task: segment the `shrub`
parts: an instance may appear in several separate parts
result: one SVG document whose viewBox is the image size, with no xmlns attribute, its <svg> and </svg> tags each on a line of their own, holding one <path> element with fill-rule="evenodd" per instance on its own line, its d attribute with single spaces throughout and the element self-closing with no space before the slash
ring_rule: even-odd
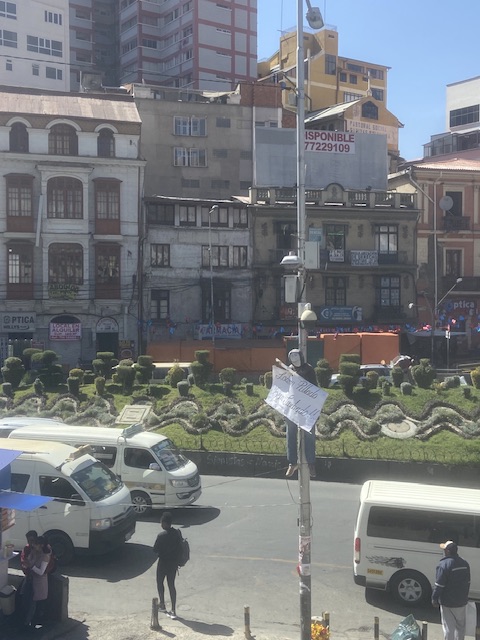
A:
<svg viewBox="0 0 480 640">
<path fill-rule="evenodd" d="M 104 377 L 99 376 L 94 379 L 96 394 L 99 396 L 103 396 L 105 392 L 105 389 L 106 381 Z"/>
<path fill-rule="evenodd" d="M 191 364 L 191 370 L 194 377 L 195 383 L 199 388 L 204 388 L 210 377 L 214 365 L 208 361 L 210 351 L 206 350 L 199 350 L 194 352 L 196 360 Z"/>
<path fill-rule="evenodd" d="M 189 373 L 187 376 L 187 380 L 191 388 L 193 385 L 194 387 L 195 381 L 193 374 Z"/>
<path fill-rule="evenodd" d="M 176 363 L 168 372 L 167 377 L 168 381 L 172 388 L 176 388 L 178 383 L 179 382 L 185 380 L 185 373 L 183 369 Z"/>
<path fill-rule="evenodd" d="M 113 376 L 113 381 L 116 383 L 121 384 L 123 393 L 125 394 L 129 394 L 132 392 L 135 379 L 135 371 L 130 360 L 126 362 L 124 359 L 116 368 L 116 372 Z"/>
<path fill-rule="evenodd" d="M 168 395 L 169 391 L 170 392 L 168 387 L 162 385 L 154 384 L 150 384 L 147 389 L 147 394 L 152 397 L 158 399 L 162 398 L 164 395 Z"/>
<path fill-rule="evenodd" d="M 449 376 L 445 378 L 443 382 L 444 382 L 445 386 L 447 389 L 451 389 L 456 388 L 460 386 L 460 378 L 457 374 L 453 376 Z"/>
<path fill-rule="evenodd" d="M 320 359 L 317 363 L 315 370 L 317 381 L 319 386 L 324 388 L 328 388 L 330 384 L 333 371 L 327 359 Z"/>
<path fill-rule="evenodd" d="M 32 356 L 36 353 L 40 353 L 42 349 L 32 348 L 27 348 L 23 350 L 22 355 L 22 359 L 26 370 L 30 370 L 32 365 Z"/>
<path fill-rule="evenodd" d="M 376 389 L 378 385 L 379 376 L 378 372 L 374 371 L 368 371 L 366 374 L 365 379 L 366 377 L 367 383 L 366 388 L 369 390 Z"/>
<path fill-rule="evenodd" d="M 107 379 L 111 378 L 112 372 L 114 366 L 118 365 L 118 360 L 114 356 L 114 352 L 96 352 L 96 358 L 92 362 L 93 369 L 96 374 L 104 377 Z"/>
<path fill-rule="evenodd" d="M 81 385 L 82 384 L 83 384 L 85 372 L 82 369 L 78 368 L 72 368 L 69 372 L 69 377 L 74 377 L 79 379 Z M 67 382 L 68 384 L 68 379 Z"/>
<path fill-rule="evenodd" d="M 465 385 L 462 389 L 464 398 L 469 400 L 472 399 L 472 391 L 470 387 L 466 386 Z"/>
<path fill-rule="evenodd" d="M 225 383 L 230 383 L 231 385 L 235 384 L 236 376 L 236 370 L 237 369 L 228 367 L 221 370 L 219 374 L 219 378 L 220 382 Z"/>
<path fill-rule="evenodd" d="M 37 364 L 37 372 L 38 378 L 42 381 L 46 388 L 51 388 L 59 385 L 63 383 L 65 378 L 61 365 L 57 362 L 58 356 L 53 350 L 46 350 L 32 355 L 32 363 Z"/>
<path fill-rule="evenodd" d="M 74 396 L 77 397 L 79 396 L 80 386 L 80 378 L 76 377 L 68 377 L 67 380 L 67 384 L 69 393 Z"/>
<path fill-rule="evenodd" d="M 396 388 L 400 388 L 400 387 L 404 380 L 404 372 L 402 368 L 398 366 L 394 366 L 391 372 L 391 375 L 393 384 Z"/>
<path fill-rule="evenodd" d="M 342 363 L 354 363 L 360 365 L 361 363 L 361 359 L 360 355 L 356 354 L 341 354 L 340 357 L 339 364 L 339 368 Z"/>
<path fill-rule="evenodd" d="M 42 397 L 44 394 L 44 385 L 40 378 L 36 378 L 33 383 L 34 392 L 38 397 Z"/>
<path fill-rule="evenodd" d="M 402 382 L 400 386 L 400 390 L 403 395 L 408 396 L 412 395 L 413 387 L 410 382 Z"/>
<path fill-rule="evenodd" d="M 181 397 L 188 397 L 190 387 L 188 381 L 184 380 L 183 380 L 177 383 L 177 389 Z"/>
<path fill-rule="evenodd" d="M 92 371 L 85 371 L 83 381 L 84 379 L 84 384 L 93 384 L 95 381 L 95 373 Z"/>
<path fill-rule="evenodd" d="M 199 412 L 192 417 L 191 422 L 192 427 L 196 430 L 208 430 L 210 425 L 210 421 L 207 415 L 203 412 Z"/>
<path fill-rule="evenodd" d="M 226 381 L 222 384 L 224 395 L 229 396 L 233 395 L 232 394 L 232 392 L 233 386 L 231 382 Z"/>
<path fill-rule="evenodd" d="M 269 371 L 264 374 L 264 385 L 267 389 L 271 389 L 272 387 L 273 380 L 273 376 L 271 371 Z"/>
<path fill-rule="evenodd" d="M 2 394 L 9 398 L 13 398 L 14 397 L 14 393 L 12 383 L 8 382 L 3 382 L 5 383 L 2 383 Z"/>
<path fill-rule="evenodd" d="M 418 387 L 425 389 L 427 389 L 431 387 L 436 378 L 436 371 L 431 365 L 429 359 L 421 359 L 419 364 L 412 368 L 412 372 L 413 378 Z"/>
<path fill-rule="evenodd" d="M 261 386 L 265 386 L 265 374 L 260 374 L 259 377 L 259 383 Z"/>
<path fill-rule="evenodd" d="M 356 354 L 343 354 L 340 356 L 339 367 L 339 372 L 338 381 L 344 392 L 347 396 L 351 395 L 355 386 L 358 382 L 360 377 L 360 357 Z"/>
<path fill-rule="evenodd" d="M 21 359 L 16 357 L 9 357 L 4 360 L 4 365 L 1 369 L 2 373 L 4 382 L 10 383 L 13 389 L 15 389 L 19 386 L 21 382 L 25 372 L 25 368 Z"/>
<path fill-rule="evenodd" d="M 153 363 L 153 357 L 146 355 L 142 355 L 137 358 L 137 362 L 134 366 L 136 372 L 136 376 L 137 380 L 140 384 L 147 384 L 150 380 L 152 378 L 155 367 Z"/>
<path fill-rule="evenodd" d="M 386 380 L 385 380 L 382 385 L 382 392 L 384 396 L 390 396 L 391 394 L 391 390 L 392 384 L 390 381 Z"/>
<path fill-rule="evenodd" d="M 479 390 L 480 386 L 480 367 L 478 367 L 473 370 L 470 373 L 471 378 L 473 387 Z"/>
<path fill-rule="evenodd" d="M 253 396 L 254 394 L 254 388 L 253 383 L 248 383 L 245 385 L 245 389 L 247 396 Z"/>
</svg>

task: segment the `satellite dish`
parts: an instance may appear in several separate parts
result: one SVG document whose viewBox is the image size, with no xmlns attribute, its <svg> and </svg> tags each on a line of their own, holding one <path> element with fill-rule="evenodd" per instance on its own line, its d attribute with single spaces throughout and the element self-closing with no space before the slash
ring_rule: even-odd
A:
<svg viewBox="0 0 480 640">
<path fill-rule="evenodd" d="M 450 196 L 446 195 L 441 198 L 439 202 L 439 207 L 444 211 L 449 211 L 453 206 L 453 200 Z"/>
</svg>

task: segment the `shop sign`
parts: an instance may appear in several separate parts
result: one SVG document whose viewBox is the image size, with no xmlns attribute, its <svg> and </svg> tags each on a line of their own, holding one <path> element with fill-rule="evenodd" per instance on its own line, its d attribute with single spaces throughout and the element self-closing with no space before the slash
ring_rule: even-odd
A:
<svg viewBox="0 0 480 640">
<path fill-rule="evenodd" d="M 120 359 L 130 359 L 135 360 L 135 342 L 132 340 L 119 340 L 119 349 Z"/>
<path fill-rule="evenodd" d="M 114 319 L 109 317 L 105 317 L 100 319 L 97 323 L 96 328 L 96 333 L 118 333 L 119 329 L 117 321 Z"/>
<path fill-rule="evenodd" d="M 240 339 L 242 336 L 242 324 L 233 323 L 231 324 L 215 324 L 215 339 Z M 208 324 L 200 324 L 202 325 L 197 325 L 195 338 L 200 340 L 212 338 L 212 327 Z"/>
<path fill-rule="evenodd" d="M 55 299 L 72 300 L 76 299 L 79 289 L 79 285 L 69 284 L 49 284 L 48 287 L 49 298 Z"/>
<path fill-rule="evenodd" d="M 12 313 L 1 313 L 1 331 L 4 332 L 16 333 L 31 332 L 35 332 L 36 316 L 35 312 L 16 312 Z"/>
<path fill-rule="evenodd" d="M 328 307 L 324 306 L 319 308 L 317 315 L 319 322 L 326 322 L 330 323 L 337 322 L 355 322 L 362 321 L 363 317 L 363 310 L 361 306 L 347 307 Z"/>
<path fill-rule="evenodd" d="M 351 266 L 358 266 L 362 267 L 367 266 L 378 266 L 378 251 L 369 251 L 351 250 L 350 254 L 351 260 Z"/>
<path fill-rule="evenodd" d="M 82 335 L 80 322 L 76 323 L 62 323 L 50 322 L 49 327 L 49 336 L 50 340 L 73 341 L 81 340 Z"/>
</svg>

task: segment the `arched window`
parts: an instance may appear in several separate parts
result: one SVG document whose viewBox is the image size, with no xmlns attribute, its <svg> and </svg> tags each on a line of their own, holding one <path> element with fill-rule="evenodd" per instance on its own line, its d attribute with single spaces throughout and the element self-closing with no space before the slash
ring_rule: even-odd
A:
<svg viewBox="0 0 480 640">
<path fill-rule="evenodd" d="M 10 130 L 9 139 L 9 150 L 12 152 L 25 153 L 29 153 L 29 139 L 28 132 L 27 128 L 25 124 L 20 122 L 15 122 L 12 126 Z"/>
<path fill-rule="evenodd" d="M 378 120 L 378 108 L 373 102 L 369 101 L 365 102 L 362 106 L 362 117 L 371 119 Z"/>
<path fill-rule="evenodd" d="M 61 177 L 49 179 L 47 187 L 47 213 L 49 218 L 74 219 L 79 219 L 83 218 L 83 187 L 81 181 L 75 178 Z"/>
<path fill-rule="evenodd" d="M 120 298 L 120 245 L 112 244 L 98 244 L 96 247 L 95 257 L 96 265 L 96 277 L 95 281 L 96 289 L 96 298 L 100 298 L 111 299 Z"/>
<path fill-rule="evenodd" d="M 100 157 L 115 157 L 115 144 L 114 135 L 112 131 L 108 128 L 104 128 L 99 131 L 97 142 L 97 155 Z"/>
<path fill-rule="evenodd" d="M 83 248 L 80 244 L 54 243 L 49 246 L 48 254 L 49 274 L 49 285 L 83 285 Z"/>
<path fill-rule="evenodd" d="M 73 126 L 65 124 L 56 124 L 50 129 L 49 138 L 49 154 L 54 155 L 65 155 L 67 156 L 78 155 L 78 144 L 77 133 Z"/>
</svg>

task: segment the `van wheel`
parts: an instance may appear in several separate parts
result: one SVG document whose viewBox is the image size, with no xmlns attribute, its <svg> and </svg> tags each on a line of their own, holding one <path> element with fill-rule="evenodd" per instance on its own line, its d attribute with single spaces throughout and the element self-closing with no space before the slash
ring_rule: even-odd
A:
<svg viewBox="0 0 480 640">
<path fill-rule="evenodd" d="M 426 602 L 431 598 L 431 586 L 427 579 L 421 573 L 414 571 L 403 571 L 394 575 L 390 581 L 390 590 L 395 600 L 399 603 L 404 605 L 417 606 Z"/>
<path fill-rule="evenodd" d="M 65 534 L 58 532 L 47 533 L 45 537 L 52 548 L 53 553 L 57 559 L 58 564 L 64 566 L 69 564 L 73 561 L 75 553 L 73 544 L 69 537 Z"/>
<path fill-rule="evenodd" d="M 137 516 L 142 516 L 148 514 L 151 510 L 151 501 L 147 495 L 141 492 L 136 491 L 131 493 L 131 498 L 134 509 Z"/>
</svg>

